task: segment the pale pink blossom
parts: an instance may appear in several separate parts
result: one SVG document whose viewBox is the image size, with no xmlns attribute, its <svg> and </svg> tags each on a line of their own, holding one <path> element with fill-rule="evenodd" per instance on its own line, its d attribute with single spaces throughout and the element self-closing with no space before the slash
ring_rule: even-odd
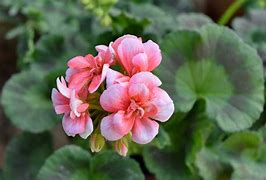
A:
<svg viewBox="0 0 266 180">
<path fill-rule="evenodd" d="M 150 40 L 144 43 L 143 43 L 141 39 L 136 37 L 137 36 L 130 35 L 126 35 L 117 39 L 111 46 L 113 51 L 115 55 L 116 60 L 122 65 L 129 76 L 131 76 L 138 72 L 145 71 L 151 71 L 155 69 L 160 63 L 162 58 L 161 52 L 159 47 L 157 44 Z"/>
<path fill-rule="evenodd" d="M 162 83 L 156 76 L 149 72 L 141 72 L 134 75 L 127 81 L 123 81 L 122 83 L 116 82 L 116 78 L 111 78 L 110 83 L 111 85 L 103 93 L 100 98 L 100 103 L 103 109 L 111 113 L 111 114 L 103 118 L 100 125 L 102 135 L 109 141 L 115 141 L 120 139 L 127 134 L 132 133 L 132 140 L 137 143 L 142 144 L 148 143 L 158 134 L 159 124 L 155 121 L 166 122 L 174 112 L 174 107 L 173 102 L 167 93 L 159 87 Z M 113 76 L 116 72 L 110 71 Z M 122 76 L 117 79 L 122 79 Z M 119 76 L 122 75 L 118 73 Z"/>
<path fill-rule="evenodd" d="M 98 55 L 95 57 L 90 54 L 86 55 L 85 57 L 81 56 L 79 56 L 75 57 L 68 61 L 68 65 L 69 67 L 66 73 L 66 79 L 69 83 L 69 88 L 76 89 L 77 92 L 83 92 L 80 94 L 86 94 L 83 96 L 87 96 L 86 92 L 88 91 L 91 93 L 95 92 L 101 84 L 105 79 L 107 71 L 112 63 L 113 61 L 113 55 L 108 47 L 103 45 L 101 45 L 96 47 L 97 52 L 98 50 Z"/>
<path fill-rule="evenodd" d="M 75 89 L 72 89 L 68 88 L 66 83 L 63 77 L 61 77 L 61 81 L 58 77 L 57 80 L 57 86 L 58 90 L 54 88 L 53 87 L 52 93 L 52 97 L 53 105 L 57 114 L 64 114 L 62 123 L 64 131 L 65 131 L 68 136 L 74 136 L 78 134 L 83 138 L 85 139 L 92 133 L 93 129 L 93 124 L 87 110 L 89 106 L 89 104 L 85 102 L 82 101 L 78 96 Z"/>
<path fill-rule="evenodd" d="M 130 77 L 128 76 L 126 76 L 121 73 L 111 69 L 108 69 L 107 73 L 106 82 L 106 87 L 108 88 L 113 85 L 116 84 L 128 83 L 130 79 Z"/>
</svg>

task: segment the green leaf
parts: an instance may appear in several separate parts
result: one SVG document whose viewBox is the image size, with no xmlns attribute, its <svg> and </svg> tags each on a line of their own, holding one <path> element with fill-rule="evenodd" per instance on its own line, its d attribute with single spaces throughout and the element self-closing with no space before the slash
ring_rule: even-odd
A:
<svg viewBox="0 0 266 180">
<path fill-rule="evenodd" d="M 232 135 L 227 139 L 225 141 L 223 144 L 224 148 L 228 151 L 230 151 L 236 154 L 237 155 L 248 149 L 250 150 L 253 149 L 255 150 L 260 148 L 260 147 L 263 142 L 263 140 L 259 133 L 250 131 L 244 131 L 242 132 L 236 133 Z"/>
<path fill-rule="evenodd" d="M 192 172 L 195 171 L 194 166 L 194 161 L 195 163 L 197 153 L 204 147 L 209 136 L 211 132 L 214 129 L 208 118 L 207 118 L 203 116 L 199 116 L 192 124 L 190 128 L 191 129 L 191 139 L 187 146 L 186 160 L 186 165 L 189 167 Z"/>
<path fill-rule="evenodd" d="M 232 172 L 232 168 L 227 164 L 222 161 L 222 157 L 218 155 L 212 151 L 206 148 L 203 148 L 197 155 L 195 164 L 198 168 L 200 176 L 205 180 L 224 179 L 230 179 L 231 174 Z"/>
<path fill-rule="evenodd" d="M 104 152 L 106 153 L 98 154 L 92 158 L 92 171 L 91 173 L 95 179 L 99 178 L 103 180 L 110 180 L 114 179 L 119 180 L 129 180 L 127 179 L 134 180 L 144 180 L 144 175 L 143 175 L 139 166 L 134 160 L 127 158 L 119 156 L 117 153 L 113 152 Z"/>
<path fill-rule="evenodd" d="M 168 134 L 163 127 L 160 127 L 160 130 L 158 134 L 152 142 L 152 144 L 153 144 L 157 147 L 161 149 L 165 147 L 170 145 L 171 143 L 171 142 L 170 138 Z"/>
<path fill-rule="evenodd" d="M 130 4 L 130 13 L 134 16 L 139 18 L 148 20 L 150 23 L 150 25 L 144 30 L 147 31 L 149 33 L 153 33 L 160 36 L 164 35 L 167 31 L 173 30 L 176 29 L 176 22 L 175 18 L 171 15 L 164 11 L 160 8 L 150 3 L 139 4 L 131 3 Z M 148 8 L 148 12 L 147 10 Z"/>
<path fill-rule="evenodd" d="M 4 175 L 5 179 L 20 180 L 34 180 L 40 168 L 44 162 L 47 157 L 52 153 L 52 139 L 50 135 L 46 133 L 44 134 L 34 134 L 24 133 L 14 138 L 8 146 L 6 151 L 5 158 Z"/>
<path fill-rule="evenodd" d="M 184 165 L 184 160 L 181 154 L 176 151 L 176 152 L 166 149 L 161 149 L 151 146 L 149 146 L 144 149 L 143 157 L 144 157 L 145 164 L 149 170 L 150 171 L 155 174 L 157 179 L 160 180 L 172 180 L 173 178 L 178 179 L 187 179 L 187 175 L 188 171 Z"/>
<path fill-rule="evenodd" d="M 213 119 L 218 123 L 219 127 L 226 131 L 239 131 L 250 127 L 259 117 L 263 110 L 264 98 L 264 83 L 262 63 L 255 50 L 243 43 L 237 35 L 227 28 L 214 25 L 207 25 L 196 31 L 187 31 L 181 30 L 170 34 L 166 37 L 161 45 L 164 53 L 164 60 L 159 68 L 158 73 L 163 82 L 163 85 L 174 100 L 176 109 L 178 111 L 186 112 L 190 111 L 196 101 L 201 99 L 205 101 L 206 106 L 205 110 L 208 118 Z"/>
<path fill-rule="evenodd" d="M 52 155 L 48 158 L 43 166 L 39 172 L 37 179 L 40 180 L 54 179 L 61 180 L 69 179 L 70 180 L 87 180 L 89 176 L 91 166 L 90 162 L 90 158 L 91 158 L 90 154 L 86 151 L 77 146 L 71 145 L 62 148 L 58 150 Z"/>
<path fill-rule="evenodd" d="M 237 33 L 244 41 L 248 43 L 252 46 L 257 49 L 258 53 L 262 59 L 265 64 L 266 61 L 266 10 L 264 9 L 251 9 L 246 16 L 242 17 L 235 18 L 233 21 L 232 26 Z M 264 66 L 264 70 L 266 73 L 265 69 L 265 65 Z"/>
<path fill-rule="evenodd" d="M 148 20 L 146 19 L 138 19 L 131 15 L 124 12 L 123 12 L 118 15 L 113 15 L 112 17 L 113 21 L 112 26 L 114 32 L 121 34 L 130 34 L 141 35 L 144 31 L 145 27 L 150 24 Z"/>
<path fill-rule="evenodd" d="M 4 180 L 3 171 L 4 170 L 0 169 L 0 180 Z"/>
<path fill-rule="evenodd" d="M 197 155 L 196 162 L 196 166 L 198 167 L 200 176 L 204 179 L 218 179 L 225 174 L 227 179 L 264 179 L 266 173 L 261 170 L 266 167 L 265 154 L 265 148 L 263 142 L 262 134 L 257 132 L 249 131 L 243 131 L 241 132 L 235 133 L 230 136 L 223 142 L 218 143 L 211 147 L 207 147 L 203 148 Z"/>
<path fill-rule="evenodd" d="M 57 117 L 53 109 L 51 100 L 46 90 L 46 86 L 43 75 L 44 74 L 37 70 L 30 70 L 28 71 L 24 71 L 20 73 L 13 75 L 4 86 L 2 94 L 2 103 L 4 110 L 6 114 L 14 125 L 23 130 L 29 131 L 35 133 L 42 132 L 46 130 L 51 129 L 56 123 Z"/>
<path fill-rule="evenodd" d="M 196 158 L 196 155 L 201 149 L 204 146 L 208 136 L 213 128 L 211 122 L 202 114 L 196 115 L 196 112 L 200 111 L 201 106 L 202 105 L 198 103 L 193 109 L 193 111 L 186 115 L 186 117 L 180 120 L 180 115 L 177 113 L 168 121 L 164 127 L 165 132 L 167 132 L 170 138 L 171 146 L 167 146 L 161 147 L 152 146 L 144 148 L 144 153 L 143 155 L 145 163 L 150 171 L 155 174 L 157 179 L 171 179 L 174 177 L 181 179 L 196 178 L 195 174 L 194 162 Z M 189 174 L 189 170 L 191 171 Z"/>
<path fill-rule="evenodd" d="M 234 172 L 232 175 L 232 180 L 247 179 L 262 180 L 266 179 L 266 173 L 265 168 L 266 170 L 266 164 L 265 162 L 263 163 L 246 160 L 242 161 L 237 161 L 233 163 L 234 171 Z"/>
<path fill-rule="evenodd" d="M 128 158 L 124 158 L 120 156 L 114 152 L 109 152 L 109 151 L 98 154 L 93 157 L 89 154 L 89 152 L 77 146 L 70 145 L 62 148 L 56 151 L 53 155 L 48 158 L 38 174 L 38 180 L 54 179 L 63 180 L 67 179 L 72 180 L 102 179 L 106 180 L 113 179 L 123 180 L 130 179 L 134 180 L 145 179 L 138 164 L 133 160 Z"/>
<path fill-rule="evenodd" d="M 214 22 L 207 16 L 203 14 L 199 13 L 184 13 L 177 16 L 177 25 L 178 29 L 191 30 L 197 29 L 207 24 L 210 24 Z"/>
</svg>

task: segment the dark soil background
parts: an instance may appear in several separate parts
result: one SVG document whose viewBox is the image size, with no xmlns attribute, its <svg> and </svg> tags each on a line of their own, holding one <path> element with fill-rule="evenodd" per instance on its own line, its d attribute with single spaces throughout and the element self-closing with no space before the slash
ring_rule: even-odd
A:
<svg viewBox="0 0 266 180">
<path fill-rule="evenodd" d="M 16 63 L 17 56 L 16 55 L 16 40 L 6 40 L 5 37 L 6 32 L 12 28 L 12 25 L 7 22 L 3 22 L 2 23 L 0 19 L 0 94 L 5 82 L 11 77 L 11 75 L 17 72 Z M 223 13 L 234 0 L 195 0 L 198 10 L 203 12 L 212 18 L 216 23 Z M 12 138 L 15 135 L 20 131 L 14 127 L 7 119 L 3 111 L 3 109 L 0 104 L 0 169 L 3 165 L 5 148 Z M 53 132 L 56 144 L 55 143 L 55 147 L 59 147 L 67 143 L 68 141 L 62 130 L 60 124 Z M 241 16 L 241 11 L 236 14 Z M 154 179 L 151 177 L 147 177 L 147 179 Z"/>
</svg>

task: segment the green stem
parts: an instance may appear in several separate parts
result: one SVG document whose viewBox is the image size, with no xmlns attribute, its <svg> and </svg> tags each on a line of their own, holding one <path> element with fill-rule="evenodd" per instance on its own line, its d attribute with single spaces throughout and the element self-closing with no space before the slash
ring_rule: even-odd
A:
<svg viewBox="0 0 266 180">
<path fill-rule="evenodd" d="M 218 23 L 220 25 L 226 25 L 232 17 L 236 12 L 238 10 L 242 7 L 242 5 L 248 1 L 249 0 L 236 0 L 235 2 L 230 5 L 232 6 L 230 6 L 219 20 Z"/>
<path fill-rule="evenodd" d="M 89 107 L 90 110 L 96 110 L 103 111 L 102 107 L 100 105 L 90 104 Z"/>
</svg>

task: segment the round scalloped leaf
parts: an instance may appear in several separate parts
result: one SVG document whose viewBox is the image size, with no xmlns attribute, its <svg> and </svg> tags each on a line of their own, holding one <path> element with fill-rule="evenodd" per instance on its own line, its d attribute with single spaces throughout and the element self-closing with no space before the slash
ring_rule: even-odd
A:
<svg viewBox="0 0 266 180">
<path fill-rule="evenodd" d="M 231 179 L 234 180 L 247 179 L 262 180 L 266 179 L 266 173 L 265 168 L 266 170 L 266 164 L 262 162 L 256 162 L 248 160 L 245 160 L 241 161 L 236 161 L 232 163 L 234 168 L 234 172 L 232 175 Z"/>
<path fill-rule="evenodd" d="M 223 157 L 219 155 L 207 148 L 203 148 L 197 155 L 195 163 L 198 169 L 199 173 L 199 174 L 204 180 L 223 179 L 230 179 L 232 168 L 229 164 L 224 162 L 221 160 Z"/>
<path fill-rule="evenodd" d="M 144 149 L 144 160 L 147 167 L 151 172 L 155 174 L 157 179 L 162 180 L 172 179 L 173 177 L 177 177 L 180 179 L 189 179 L 195 174 L 187 172 L 195 172 L 194 164 L 196 157 L 197 153 L 204 147 L 206 140 L 209 135 L 213 125 L 205 116 L 201 115 L 196 115 L 193 111 L 186 116 L 186 120 L 178 121 L 178 116 L 172 116 L 169 122 L 166 123 L 164 127 L 165 130 L 169 135 L 171 146 L 159 147 L 151 146 Z"/>
<path fill-rule="evenodd" d="M 95 155 L 92 160 L 92 172 L 93 176 L 95 179 L 108 180 L 114 180 L 112 179 L 119 180 L 144 180 L 144 175 L 143 175 L 139 166 L 138 163 L 133 160 L 132 159 L 119 156 L 117 153 L 113 152 L 103 152 L 105 153 Z"/>
<path fill-rule="evenodd" d="M 207 25 L 196 31 L 189 31 L 181 30 L 170 34 L 166 37 L 161 45 L 164 53 L 164 59 L 158 71 L 159 76 L 163 82 L 163 86 L 167 89 L 174 101 L 176 110 L 186 112 L 190 111 L 196 101 L 201 99 L 205 101 L 205 110 L 208 117 L 215 120 L 224 131 L 237 131 L 248 128 L 258 119 L 263 109 L 264 99 L 264 83 L 262 62 L 255 50 L 244 43 L 241 40 L 234 32 L 227 28 L 214 25 Z"/>
<path fill-rule="evenodd" d="M 265 179 L 266 174 L 263 170 L 266 166 L 265 161 L 263 158 L 265 150 L 262 149 L 263 145 L 263 139 L 261 134 L 256 132 L 250 131 L 242 131 L 233 134 L 226 139 L 223 143 L 216 145 L 210 148 L 203 148 L 197 155 L 195 163 L 199 170 L 199 173 L 203 179 L 221 179 L 224 175 L 232 177 L 226 177 L 226 179 Z"/>
<path fill-rule="evenodd" d="M 187 174 L 188 173 L 186 168 L 183 162 L 184 161 L 182 155 L 180 155 L 180 153 L 176 151 L 176 152 L 170 150 L 164 149 L 160 149 L 156 147 L 150 146 L 151 147 L 146 147 L 144 150 L 143 159 L 144 157 L 145 164 L 149 170 L 151 172 L 155 174 L 157 179 L 160 180 L 172 180 L 174 176 L 177 179 L 188 179 Z"/>
<path fill-rule="evenodd" d="M 210 24 L 214 22 L 207 16 L 203 14 L 199 13 L 184 13 L 177 16 L 177 25 L 178 29 L 185 29 L 189 30 L 193 29 L 197 29 L 207 24 Z"/>
<path fill-rule="evenodd" d="M 232 24 L 233 27 L 239 36 L 245 41 L 257 49 L 258 52 L 264 63 L 266 62 L 266 10 L 260 9 L 254 9 L 249 12 L 247 16 L 243 17 L 235 18 Z M 265 67 L 264 67 L 265 73 L 266 71 Z"/>
<path fill-rule="evenodd" d="M 52 155 L 48 158 L 43 166 L 39 172 L 39 173 L 37 177 L 38 180 L 45 180 L 52 179 L 63 180 L 67 179 L 72 180 L 85 180 L 89 179 L 90 167 L 91 169 L 90 161 L 91 157 L 89 153 L 86 151 L 77 146 L 71 145 L 62 148 L 58 150 Z"/>
<path fill-rule="evenodd" d="M 124 158 L 113 152 L 106 152 L 98 154 L 93 157 L 85 150 L 77 146 L 71 145 L 70 146 L 66 146 L 60 149 L 47 159 L 45 163 L 41 169 L 38 175 L 38 180 L 54 179 L 63 180 L 67 179 L 74 180 L 100 179 L 105 180 L 110 180 L 114 179 L 119 180 L 128 180 L 126 179 L 135 180 L 140 180 L 145 179 L 138 164 L 133 160 L 128 158 Z"/>
<path fill-rule="evenodd" d="M 29 70 L 13 75 L 4 86 L 2 94 L 2 103 L 5 112 L 14 125 L 23 130 L 28 131 L 35 133 L 42 132 L 46 130 L 51 129 L 56 123 L 56 116 L 54 111 L 52 105 L 49 95 L 45 94 L 46 87 L 43 75 L 43 73 L 32 70 Z"/>
<path fill-rule="evenodd" d="M 261 144 L 263 143 L 263 139 L 261 135 L 259 133 L 251 131 L 243 131 L 231 135 L 231 136 L 224 141 L 223 145 L 225 149 L 229 152 L 236 153 L 234 154 L 239 154 L 246 150 L 255 150 L 255 151 L 260 148 Z"/>
<path fill-rule="evenodd" d="M 34 134 L 24 133 L 14 138 L 8 146 L 6 151 L 5 158 L 4 175 L 5 179 L 20 180 L 31 180 L 35 179 L 38 172 L 47 157 L 52 153 L 53 149 L 52 140 L 51 136 L 47 133 L 43 134 Z"/>
</svg>

